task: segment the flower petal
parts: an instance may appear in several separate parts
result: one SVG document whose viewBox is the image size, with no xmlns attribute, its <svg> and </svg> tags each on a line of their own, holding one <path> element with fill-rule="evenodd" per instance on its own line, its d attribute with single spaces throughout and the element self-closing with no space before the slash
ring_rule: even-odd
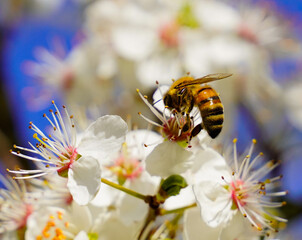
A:
<svg viewBox="0 0 302 240">
<path fill-rule="evenodd" d="M 99 190 L 101 181 L 101 172 L 100 168 L 99 163 L 95 158 L 88 156 L 86 157 L 82 157 L 72 164 L 72 165 L 68 172 L 68 181 L 67 186 L 74 200 L 80 205 L 86 205 L 92 200 Z"/>
<path fill-rule="evenodd" d="M 147 214 L 150 207 L 143 201 L 127 194 L 123 194 L 123 198 L 119 207 L 120 216 L 120 220 L 127 226 L 137 222 L 143 221 Z M 145 195 L 155 195 L 158 189 L 160 182 L 160 177 L 151 177 L 147 172 L 143 172 L 140 178 L 135 179 L 132 181 L 127 182 L 127 188 L 135 191 Z"/>
<path fill-rule="evenodd" d="M 171 113 L 165 106 L 163 99 L 164 95 L 166 94 L 170 87 L 171 86 L 165 85 L 161 85 L 161 86 L 157 88 L 153 95 L 153 103 L 154 107 L 160 111 L 160 112 L 165 114 L 166 116 L 170 116 L 171 114 Z"/>
<path fill-rule="evenodd" d="M 156 80 L 162 84 L 170 84 L 173 78 L 177 78 L 182 76 L 181 65 L 179 58 L 175 54 L 171 53 L 164 56 L 153 54 L 155 55 L 138 63 L 137 68 L 136 74 L 139 81 L 145 86 L 150 87 L 154 87 Z"/>
<path fill-rule="evenodd" d="M 86 232 L 85 231 L 81 231 L 75 236 L 74 240 L 89 240 L 89 238 Z"/>
<path fill-rule="evenodd" d="M 155 46 L 157 38 L 155 32 L 142 26 L 140 28 L 139 26 L 133 27 L 124 26 L 119 28 L 114 29 L 113 34 L 113 43 L 115 48 L 119 55 L 125 58 L 130 60 L 139 61 L 147 57 L 153 50 Z"/>
<path fill-rule="evenodd" d="M 167 210 L 170 210 L 187 206 L 192 204 L 196 201 L 195 196 L 193 193 L 192 186 L 188 186 L 188 187 L 181 189 L 180 193 L 178 195 L 169 197 L 165 202 L 164 204 L 164 208 Z"/>
<path fill-rule="evenodd" d="M 198 205 L 200 209 L 202 219 L 211 227 L 217 227 L 222 224 L 229 222 L 237 211 L 231 209 L 232 205 L 232 200 L 230 194 L 222 185 L 215 183 L 211 181 L 206 181 L 193 185 L 193 189 Z"/>
<path fill-rule="evenodd" d="M 260 239 L 260 235 L 264 233 L 252 227 L 251 226 L 249 220 L 248 222 L 246 218 L 244 218 L 240 212 L 237 212 L 237 213 L 233 218 L 229 224 L 222 230 L 219 240 L 227 240 L 231 239 L 242 240 L 256 240 Z"/>
<path fill-rule="evenodd" d="M 234 31 L 240 23 L 240 18 L 238 12 L 229 5 L 222 2 L 216 1 L 203 1 L 195 5 L 195 14 L 197 18 L 202 25 L 206 30 L 217 32 L 218 31 L 223 31 L 225 32 L 230 31 Z M 224 16 L 222 17 L 219 16 Z"/>
<path fill-rule="evenodd" d="M 187 211 L 185 211 L 184 218 L 184 239 L 187 240 L 200 240 L 202 235 L 202 239 L 219 239 L 219 235 L 221 230 L 221 227 L 214 228 L 210 227 L 201 219 L 199 211 L 196 209 L 191 209 Z"/>
<path fill-rule="evenodd" d="M 154 148 L 154 149 L 146 159 L 146 169 L 151 175 L 156 176 L 160 176 L 164 178 L 169 176 L 173 174 L 179 174 L 184 173 L 187 169 L 191 167 L 192 162 L 188 159 L 192 156 L 192 153 L 179 146 L 176 142 L 165 141 Z"/>
<path fill-rule="evenodd" d="M 126 135 L 126 141 L 129 152 L 133 158 L 138 159 L 142 161 L 144 161 L 147 156 L 151 153 L 154 148 L 156 143 L 160 143 L 163 139 L 161 135 L 153 131 L 140 129 L 141 130 L 136 130 L 128 132 Z"/>
<path fill-rule="evenodd" d="M 195 153 L 193 158 L 194 164 L 192 168 L 194 174 L 194 178 L 195 182 L 206 181 L 214 180 L 212 181 L 214 181 L 223 183 L 221 177 L 222 176 L 229 178 L 229 172 L 224 158 L 217 152 L 213 149 L 208 147 L 205 147 L 205 149 L 201 149 Z"/>
<path fill-rule="evenodd" d="M 120 117 L 115 115 L 107 115 L 102 117 L 101 117 L 91 124 L 85 131 L 80 142 L 78 147 L 78 151 L 81 155 L 92 156 L 102 162 L 106 160 L 109 156 L 111 154 L 115 153 L 119 151 L 123 142 L 125 141 L 125 135 L 127 131 L 127 125 L 124 120 Z"/>
</svg>

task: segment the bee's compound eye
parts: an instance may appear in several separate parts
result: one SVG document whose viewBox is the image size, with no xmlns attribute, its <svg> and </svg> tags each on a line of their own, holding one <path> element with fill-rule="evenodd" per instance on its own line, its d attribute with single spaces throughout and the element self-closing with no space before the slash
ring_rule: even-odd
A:
<svg viewBox="0 0 302 240">
<path fill-rule="evenodd" d="M 188 91 L 187 88 L 183 88 L 179 91 L 179 95 L 182 95 L 187 94 Z"/>
<path fill-rule="evenodd" d="M 163 100 L 165 105 L 169 107 L 173 106 L 172 105 L 172 99 L 171 95 L 167 94 L 165 95 Z"/>
</svg>

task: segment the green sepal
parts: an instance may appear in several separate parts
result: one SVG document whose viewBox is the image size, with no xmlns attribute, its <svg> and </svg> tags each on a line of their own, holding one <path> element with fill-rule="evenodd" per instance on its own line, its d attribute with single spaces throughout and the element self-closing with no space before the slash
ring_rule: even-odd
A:
<svg viewBox="0 0 302 240">
<path fill-rule="evenodd" d="M 178 195 L 181 189 L 186 187 L 188 186 L 186 181 L 182 176 L 178 175 L 171 175 L 162 182 L 160 190 L 160 195 L 165 198 L 169 198 L 167 197 Z"/>
</svg>

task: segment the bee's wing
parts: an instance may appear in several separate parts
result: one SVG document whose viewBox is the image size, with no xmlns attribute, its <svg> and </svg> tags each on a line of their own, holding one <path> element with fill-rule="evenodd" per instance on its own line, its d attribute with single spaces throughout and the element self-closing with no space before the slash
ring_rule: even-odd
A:
<svg viewBox="0 0 302 240">
<path fill-rule="evenodd" d="M 200 84 L 207 83 L 213 81 L 223 79 L 232 76 L 232 74 L 218 73 L 216 74 L 210 74 L 205 76 L 201 78 L 194 79 L 189 81 L 185 81 L 176 86 L 175 88 L 181 88 L 187 86 Z"/>
</svg>

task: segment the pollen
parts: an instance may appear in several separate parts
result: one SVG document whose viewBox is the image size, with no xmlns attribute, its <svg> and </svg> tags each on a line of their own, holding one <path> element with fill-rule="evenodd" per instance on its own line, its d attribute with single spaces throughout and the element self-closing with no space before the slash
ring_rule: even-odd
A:
<svg viewBox="0 0 302 240">
<path fill-rule="evenodd" d="M 63 213 L 59 211 L 57 213 L 58 219 L 62 220 L 63 216 L 62 218 L 63 214 Z"/>
</svg>

